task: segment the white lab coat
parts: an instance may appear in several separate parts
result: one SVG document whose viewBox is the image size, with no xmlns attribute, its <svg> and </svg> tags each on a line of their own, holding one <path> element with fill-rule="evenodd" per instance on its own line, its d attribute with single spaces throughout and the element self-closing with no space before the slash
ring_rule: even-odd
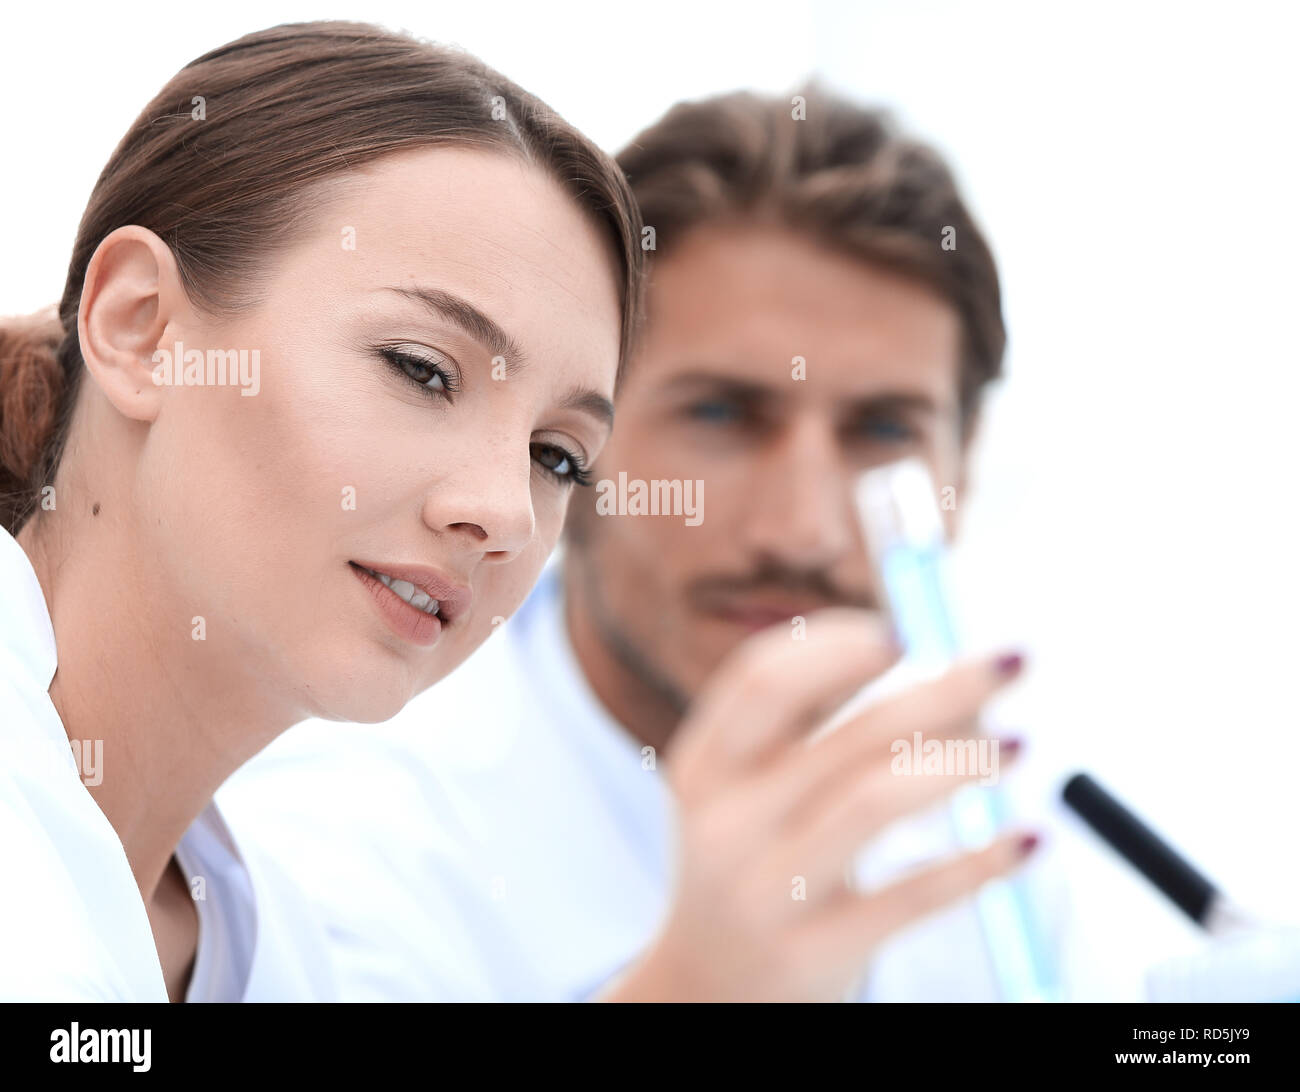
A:
<svg viewBox="0 0 1300 1092">
<path fill-rule="evenodd" d="M 0 1001 L 168 1001 L 163 976 L 145 906 L 119 837 L 82 781 L 63 725 L 48 693 L 57 665 L 55 635 L 41 588 L 28 557 L 12 536 L 0 529 L 0 871 L 5 888 L 0 903 Z M 187 1001 L 330 999 L 336 996 L 324 938 L 309 908 L 276 867 L 253 848 L 242 852 L 234 841 L 214 803 L 189 827 L 176 852 L 196 896 L 200 935 Z M 113 753 L 103 753 L 105 776 L 112 776 Z"/>
<path fill-rule="evenodd" d="M 235 829 L 264 842 L 309 894 L 328 927 L 341 996 L 351 1000 L 581 1000 L 589 998 L 652 940 L 666 905 L 671 868 L 673 801 L 660 772 L 648 766 L 641 747 L 597 702 L 574 657 L 563 626 L 560 584 L 553 565 L 520 611 L 456 672 L 408 705 L 395 719 L 379 727 L 307 721 L 276 741 L 224 785 L 219 796 Z M 855 997 L 861 1000 L 996 1000 L 998 995 L 970 900 L 901 931 L 880 950 Z M 913 863 L 954 851 L 943 809 L 893 825 L 858 862 L 863 880 L 878 881 Z M 1030 869 L 1055 946 L 1061 947 L 1066 911 L 1060 877 L 1041 861 Z"/>
</svg>

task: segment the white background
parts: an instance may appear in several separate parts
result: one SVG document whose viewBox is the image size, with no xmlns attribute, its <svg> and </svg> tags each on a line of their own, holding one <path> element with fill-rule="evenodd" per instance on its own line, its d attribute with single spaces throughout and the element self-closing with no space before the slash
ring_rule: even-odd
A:
<svg viewBox="0 0 1300 1092">
<path fill-rule="evenodd" d="M 675 101 L 743 86 L 783 92 L 816 70 L 832 85 L 894 108 L 900 120 L 950 155 L 1001 260 L 1011 341 L 1007 379 L 986 420 L 961 560 L 969 632 L 978 643 L 1013 638 L 1029 650 L 1032 673 L 998 712 L 1030 735 L 1033 756 L 1021 789 L 1041 802 L 1065 771 L 1087 767 L 1134 805 L 1236 895 L 1275 915 L 1300 920 L 1300 871 L 1293 848 L 1297 768 L 1295 472 L 1299 465 L 1295 323 L 1300 237 L 1295 20 L 1283 3 L 1122 3 L 602 4 L 266 3 L 110 6 L 69 16 L 63 5 L 28 5 L 6 13 L 0 38 L 0 114 L 4 119 L 4 260 L 0 264 L 0 312 L 30 311 L 59 297 L 77 221 L 101 166 L 138 111 L 188 59 L 248 31 L 279 22 L 328 17 L 363 18 L 465 46 L 546 100 L 612 151 Z M 1080 916 L 1102 940 L 1097 971 L 1116 997 L 1135 990 L 1142 965 L 1199 944 L 1197 934 L 1086 836 L 1068 826 L 1051 834 L 1070 863 Z"/>
</svg>

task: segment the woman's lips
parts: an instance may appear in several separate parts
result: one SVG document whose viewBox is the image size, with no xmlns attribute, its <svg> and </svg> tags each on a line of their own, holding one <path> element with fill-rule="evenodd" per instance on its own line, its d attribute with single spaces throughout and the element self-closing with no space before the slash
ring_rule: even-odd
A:
<svg viewBox="0 0 1300 1092">
<path fill-rule="evenodd" d="M 438 614 L 432 614 L 409 603 L 400 595 L 378 579 L 369 571 L 370 567 L 351 562 L 349 566 L 369 592 L 381 615 L 396 635 L 412 643 L 423 646 L 431 646 L 437 642 L 442 631 L 445 619 L 439 616 L 443 612 L 444 602 L 439 600 Z M 383 568 L 376 571 L 390 575 Z"/>
<path fill-rule="evenodd" d="M 355 558 L 349 564 L 388 578 L 390 582 L 405 582 L 413 587 L 401 589 L 409 595 L 414 588 L 440 603 L 437 612 L 445 624 L 451 624 L 469 609 L 473 594 L 467 584 L 459 583 L 435 569 L 421 565 L 381 562 Z"/>
</svg>

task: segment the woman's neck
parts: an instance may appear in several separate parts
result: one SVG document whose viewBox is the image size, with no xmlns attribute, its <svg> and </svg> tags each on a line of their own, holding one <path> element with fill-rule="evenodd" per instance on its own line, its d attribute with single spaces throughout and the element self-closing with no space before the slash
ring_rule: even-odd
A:
<svg viewBox="0 0 1300 1092">
<path fill-rule="evenodd" d="M 121 839 L 144 901 L 150 905 L 178 842 L 226 777 L 298 718 L 259 686 L 229 632 L 216 618 L 197 620 L 201 608 L 168 585 L 163 565 L 131 547 L 128 522 L 105 500 L 75 513 L 63 510 L 34 517 L 16 536 L 34 566 L 52 620 L 59 662 L 49 693 L 69 738 L 81 753 L 102 756 L 100 768 L 83 782 Z"/>
</svg>

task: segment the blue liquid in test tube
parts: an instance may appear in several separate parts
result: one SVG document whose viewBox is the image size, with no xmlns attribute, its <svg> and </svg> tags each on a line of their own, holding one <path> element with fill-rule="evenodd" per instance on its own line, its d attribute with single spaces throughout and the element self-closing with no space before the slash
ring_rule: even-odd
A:
<svg viewBox="0 0 1300 1092">
<path fill-rule="evenodd" d="M 897 633 L 903 645 L 907 664 L 922 677 L 942 674 L 956 659 L 960 649 L 949 607 L 946 567 L 946 537 L 933 483 L 925 462 L 912 458 L 868 470 L 858 480 L 855 499 L 862 528 Z M 1059 999 L 1054 970 L 1023 879 L 1013 878 L 987 883 L 976 896 L 976 906 L 987 950 L 1003 1000 L 1011 1002 L 1053 1001 Z M 949 804 L 950 821 L 958 844 L 966 848 L 979 848 L 993 839 L 1007 815 L 1003 794 L 993 786 L 972 786 L 956 791 Z"/>
</svg>

